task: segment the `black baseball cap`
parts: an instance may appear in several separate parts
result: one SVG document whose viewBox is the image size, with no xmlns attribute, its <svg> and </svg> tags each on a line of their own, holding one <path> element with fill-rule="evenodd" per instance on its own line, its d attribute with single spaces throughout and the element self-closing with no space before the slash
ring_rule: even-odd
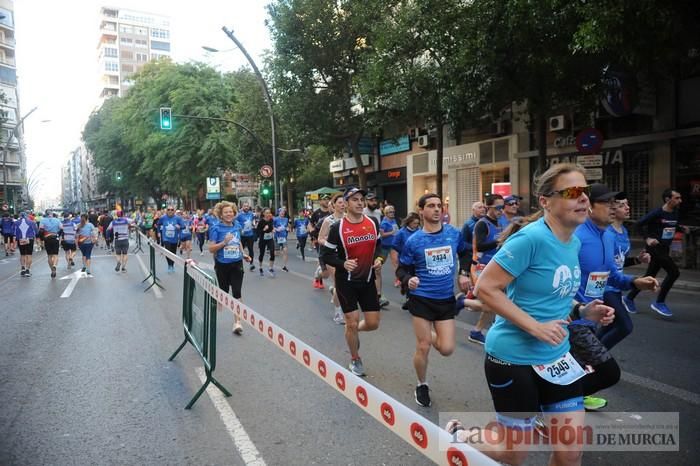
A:
<svg viewBox="0 0 700 466">
<path fill-rule="evenodd" d="M 329 193 L 323 193 L 319 194 L 319 199 L 324 200 L 329 200 L 331 198 L 331 194 Z"/>
<path fill-rule="evenodd" d="M 366 199 L 376 199 L 376 194 L 373 192 L 370 192 L 366 193 Z"/>
<path fill-rule="evenodd" d="M 607 185 L 599 183 L 594 183 L 590 185 L 590 194 L 589 198 L 591 202 L 607 202 L 615 198 L 620 192 L 612 191 L 610 190 Z"/>
<path fill-rule="evenodd" d="M 363 195 L 361 196 L 366 196 L 368 193 L 364 190 L 357 187 L 353 187 L 345 191 L 343 195 L 344 200 L 346 201 L 355 194 L 360 193 Z"/>
</svg>

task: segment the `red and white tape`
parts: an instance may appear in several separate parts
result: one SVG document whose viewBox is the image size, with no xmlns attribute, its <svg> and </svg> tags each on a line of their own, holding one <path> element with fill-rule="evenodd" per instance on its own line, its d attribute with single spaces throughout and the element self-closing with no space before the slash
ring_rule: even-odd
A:
<svg viewBox="0 0 700 466">
<path fill-rule="evenodd" d="M 189 267 L 186 272 L 224 308 L 230 310 L 274 345 L 325 382 L 435 463 L 440 465 L 461 466 L 499 465 L 497 463 L 463 442 L 452 444 L 452 436 L 446 431 L 346 369 L 272 322 L 264 316 L 241 302 L 219 288 L 203 272 Z"/>
</svg>

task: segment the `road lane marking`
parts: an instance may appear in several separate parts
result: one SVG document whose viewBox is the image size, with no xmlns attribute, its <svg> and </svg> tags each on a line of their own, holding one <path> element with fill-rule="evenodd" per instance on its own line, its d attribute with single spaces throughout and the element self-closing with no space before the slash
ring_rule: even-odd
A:
<svg viewBox="0 0 700 466">
<path fill-rule="evenodd" d="M 695 393 L 641 376 L 622 371 L 621 376 L 622 380 L 647 389 L 657 391 L 667 395 L 675 397 L 694 405 L 700 405 L 700 394 Z"/>
<path fill-rule="evenodd" d="M 86 274 L 79 270 L 67 275 L 62 277 L 58 280 L 66 280 L 70 279 L 71 281 L 66 288 L 60 297 L 63 298 L 69 298 L 74 290 L 78 282 L 82 278 L 86 278 Z"/>
<path fill-rule="evenodd" d="M 212 401 L 224 424 L 229 435 L 246 465 L 253 466 L 265 466 L 266 464 L 261 455 L 247 433 L 228 402 L 218 389 L 211 383 L 207 388 L 206 392 Z M 197 368 L 196 373 L 203 384 L 207 380 L 203 368 Z"/>
<path fill-rule="evenodd" d="M 136 255 L 136 259 L 137 259 L 143 272 L 145 277 L 149 276 L 150 273 L 146 267 L 140 256 L 141 255 Z M 157 299 L 162 299 L 163 295 L 158 286 L 152 286 L 151 289 L 155 294 Z"/>
</svg>

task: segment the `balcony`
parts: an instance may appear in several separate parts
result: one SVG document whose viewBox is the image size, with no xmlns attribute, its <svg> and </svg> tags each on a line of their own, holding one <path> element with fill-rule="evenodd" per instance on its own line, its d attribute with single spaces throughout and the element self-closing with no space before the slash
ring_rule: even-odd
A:
<svg viewBox="0 0 700 466">
<path fill-rule="evenodd" d="M 16 41 L 14 37 L 9 37 L 8 38 L 6 34 L 0 34 L 0 46 L 3 46 L 11 49 L 15 49 Z"/>
<path fill-rule="evenodd" d="M 0 54 L 0 63 L 7 66 L 16 67 L 16 62 L 14 57 L 2 56 L 2 54 Z"/>
</svg>

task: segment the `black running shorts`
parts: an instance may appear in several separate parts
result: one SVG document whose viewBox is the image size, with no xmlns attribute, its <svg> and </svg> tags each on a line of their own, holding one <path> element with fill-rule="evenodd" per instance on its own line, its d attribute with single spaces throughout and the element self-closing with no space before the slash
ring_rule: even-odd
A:
<svg viewBox="0 0 700 466">
<path fill-rule="evenodd" d="M 517 365 L 506 362 L 487 354 L 485 362 L 485 374 L 496 412 L 504 414 L 510 417 L 524 419 L 533 417 L 542 412 L 569 412 L 582 410 L 583 383 L 580 379 L 568 385 L 560 385 L 554 384 L 541 378 L 530 365 Z"/>
<path fill-rule="evenodd" d="M 64 251 L 76 251 L 76 246 L 75 242 L 71 243 L 67 242 L 65 240 L 61 242 L 61 245 Z"/>
<path fill-rule="evenodd" d="M 124 240 L 118 240 L 114 242 L 114 246 L 115 254 L 120 255 L 128 254 L 129 242 L 128 238 Z"/>
<path fill-rule="evenodd" d="M 46 236 L 44 239 L 44 246 L 46 250 L 47 255 L 57 255 L 59 251 L 59 241 L 57 236 Z"/>
<path fill-rule="evenodd" d="M 23 241 L 25 240 L 20 240 L 17 242 L 20 242 L 19 247 L 20 255 L 33 255 L 34 239 L 30 239 L 27 244 L 21 244 L 21 242 L 19 241 Z"/>
<path fill-rule="evenodd" d="M 375 280 L 371 280 L 369 283 L 363 282 L 348 282 L 346 273 L 339 277 L 336 273 L 335 288 L 340 305 L 343 313 L 349 313 L 360 309 L 364 312 L 368 312 L 379 311 L 380 309 Z"/>
<path fill-rule="evenodd" d="M 411 315 L 433 322 L 454 319 L 455 315 L 455 307 L 456 301 L 454 297 L 442 300 L 436 299 L 431 299 L 419 296 L 409 294 L 408 305 L 408 309 Z"/>
</svg>

